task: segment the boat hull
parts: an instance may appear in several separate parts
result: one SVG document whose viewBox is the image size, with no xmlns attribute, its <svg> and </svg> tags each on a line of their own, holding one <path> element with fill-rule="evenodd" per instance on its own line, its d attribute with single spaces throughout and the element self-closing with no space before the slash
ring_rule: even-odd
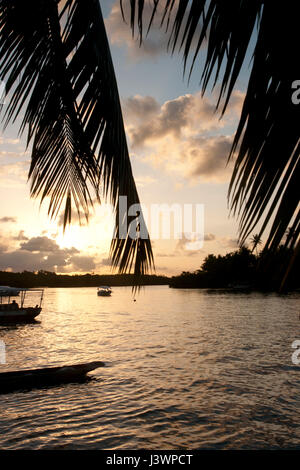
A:
<svg viewBox="0 0 300 470">
<path fill-rule="evenodd" d="M 0 373 L 0 393 L 4 393 L 17 390 L 37 388 L 49 385 L 54 385 L 76 381 L 79 381 L 85 379 L 87 373 L 97 368 L 106 366 L 102 361 L 95 361 L 88 363 L 62 366 L 37 369 L 32 369 Z"/>
<path fill-rule="evenodd" d="M 29 322 L 33 320 L 40 314 L 42 309 L 39 307 L 35 307 L 37 308 L 26 308 L 15 310 L 0 310 L 0 323 L 7 322 Z"/>
</svg>

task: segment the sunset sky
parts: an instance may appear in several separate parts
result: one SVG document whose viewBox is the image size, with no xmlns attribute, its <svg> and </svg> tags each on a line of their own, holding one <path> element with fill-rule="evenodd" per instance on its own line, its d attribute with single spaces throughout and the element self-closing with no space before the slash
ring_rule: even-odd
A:
<svg viewBox="0 0 300 470">
<path fill-rule="evenodd" d="M 149 37 L 140 49 L 138 41 L 132 39 L 130 27 L 122 21 L 118 0 L 101 1 L 120 92 L 133 170 L 142 203 L 149 208 L 151 204 L 204 204 L 205 239 L 202 249 L 188 250 L 186 240 L 154 240 L 153 244 L 157 274 L 179 274 L 182 270 L 197 270 L 208 253 L 223 254 L 236 248 L 238 222 L 229 216 L 227 204 L 227 193 L 232 164 L 225 165 L 241 108 L 247 80 L 249 60 L 245 64 L 225 116 L 220 120 L 220 114 L 215 112 L 216 95 L 207 94 L 202 99 L 199 84 L 200 76 L 199 67 L 195 67 L 190 83 L 183 76 L 182 56 L 176 53 L 172 56 L 166 52 L 167 38 L 163 31 L 154 27 Z M 79 226 L 77 218 L 73 218 L 72 226 L 63 234 L 61 217 L 51 222 L 47 215 L 47 204 L 39 208 L 39 201 L 30 200 L 27 179 L 30 151 L 25 151 L 25 135 L 19 139 L 17 124 L 0 133 L 0 270 L 9 269 L 15 271 L 44 269 L 61 273 L 87 272 L 110 273 L 108 254 L 113 226 L 112 218 L 109 208 L 97 206 L 88 225 Z M 201 51 L 198 61 L 205 57 L 205 51 Z"/>
</svg>

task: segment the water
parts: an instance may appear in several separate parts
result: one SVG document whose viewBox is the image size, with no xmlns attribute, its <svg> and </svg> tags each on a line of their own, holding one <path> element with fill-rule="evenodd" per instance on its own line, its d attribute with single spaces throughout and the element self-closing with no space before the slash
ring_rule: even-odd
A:
<svg viewBox="0 0 300 470">
<path fill-rule="evenodd" d="M 142 449 L 300 449 L 299 419 L 300 415 L 300 367 L 292 363 L 292 341 L 300 339 L 299 324 L 299 293 L 281 297 L 275 294 L 234 294 L 209 290 L 173 290 L 165 286 L 145 287 L 134 303 L 130 288 L 123 287 L 115 288 L 111 298 L 97 297 L 95 288 L 61 289 L 46 289 L 43 310 L 38 324 L 18 326 L 0 327 L 0 339 L 5 342 L 7 364 L 0 366 L 2 371 L 102 360 L 107 366 L 91 373 L 92 379 L 86 383 L 66 385 L 0 395 L 0 449 Z"/>
</svg>

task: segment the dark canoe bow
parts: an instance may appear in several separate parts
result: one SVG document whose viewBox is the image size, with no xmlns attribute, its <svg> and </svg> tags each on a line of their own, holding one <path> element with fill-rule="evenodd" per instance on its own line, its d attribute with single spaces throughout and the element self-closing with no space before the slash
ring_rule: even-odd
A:
<svg viewBox="0 0 300 470">
<path fill-rule="evenodd" d="M 75 381 L 79 381 L 85 378 L 87 373 L 97 368 L 106 366 L 103 362 L 98 361 L 88 363 L 71 365 L 67 365 L 55 367 L 50 367 L 38 369 L 32 369 L 16 371 L 12 371 L 0 373 L 0 393 L 21 389 L 36 388 L 47 385 L 53 385 Z"/>
</svg>

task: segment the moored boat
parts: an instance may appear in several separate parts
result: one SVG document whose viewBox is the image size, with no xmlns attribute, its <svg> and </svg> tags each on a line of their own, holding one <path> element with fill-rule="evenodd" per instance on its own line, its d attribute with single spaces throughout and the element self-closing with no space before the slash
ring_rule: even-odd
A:
<svg viewBox="0 0 300 470">
<path fill-rule="evenodd" d="M 108 286 L 101 286 L 99 287 L 98 287 L 97 291 L 97 295 L 100 296 L 111 296 L 112 291 L 110 287 Z"/>
<path fill-rule="evenodd" d="M 50 367 L 38 369 L 31 369 L 16 371 L 12 371 L 0 373 L 0 392 L 14 391 L 19 389 L 34 388 L 47 385 L 52 385 L 80 380 L 80 379 L 85 378 L 86 374 L 91 371 L 100 367 L 105 367 L 104 363 L 100 361 L 92 361 L 94 362 L 80 364 L 59 366 L 57 367 Z"/>
<path fill-rule="evenodd" d="M 15 322 L 28 322 L 32 321 L 41 313 L 42 307 L 42 303 L 44 291 L 43 289 L 26 289 L 22 288 L 18 289 L 9 288 L 6 286 L 2 286 L 6 288 L 4 289 L 0 288 L 0 323 Z M 36 304 L 35 306 L 27 306 L 27 300 L 31 295 L 37 297 L 35 300 Z M 18 304 L 14 298 L 11 302 L 11 298 L 16 296 L 20 294 L 20 299 Z"/>
</svg>

